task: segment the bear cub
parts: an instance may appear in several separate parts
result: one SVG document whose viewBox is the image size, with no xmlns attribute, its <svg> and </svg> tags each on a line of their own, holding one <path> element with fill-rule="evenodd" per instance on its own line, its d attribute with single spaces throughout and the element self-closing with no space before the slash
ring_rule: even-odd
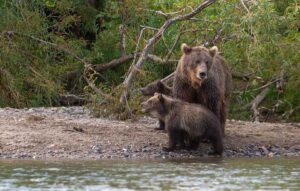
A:
<svg viewBox="0 0 300 191">
<path fill-rule="evenodd" d="M 168 151 L 171 151 L 175 149 L 177 145 L 184 146 L 184 142 L 186 138 L 194 146 L 198 147 L 200 141 L 204 138 L 209 139 L 212 144 L 214 152 L 213 154 L 222 155 L 223 151 L 223 139 L 220 122 L 216 116 L 209 110 L 205 107 L 197 104 L 193 104 L 176 99 L 170 97 L 159 93 L 155 93 L 153 97 L 142 103 L 142 112 L 146 113 L 150 113 L 152 116 L 156 117 L 165 122 L 165 126 L 169 136 L 169 144 L 167 148 L 164 148 Z"/>
<path fill-rule="evenodd" d="M 172 92 L 172 88 L 168 87 L 165 83 L 160 80 L 157 80 L 153 82 L 148 84 L 148 85 L 140 89 L 140 90 L 142 94 L 142 95 L 147 96 L 153 96 L 155 92 L 156 93 L 160 93 L 171 96 Z"/>
<path fill-rule="evenodd" d="M 172 88 L 169 87 L 164 83 L 160 80 L 157 80 L 153 82 L 148 84 L 148 85 L 140 89 L 142 95 L 147 96 L 152 96 L 156 93 L 161 93 L 167 95 L 171 95 L 172 93 Z M 159 120 L 159 127 L 157 128 L 154 129 L 156 130 L 165 130 L 165 125 L 163 121 L 161 120 Z"/>
</svg>

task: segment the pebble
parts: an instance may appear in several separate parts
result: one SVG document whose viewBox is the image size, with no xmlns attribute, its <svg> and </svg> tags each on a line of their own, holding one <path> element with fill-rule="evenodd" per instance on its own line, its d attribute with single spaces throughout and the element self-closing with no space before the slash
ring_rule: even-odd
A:
<svg viewBox="0 0 300 191">
<path fill-rule="evenodd" d="M 261 150 L 262 154 L 267 155 L 269 153 L 268 149 L 264 146 L 263 146 L 259 148 Z"/>
<path fill-rule="evenodd" d="M 270 152 L 269 152 L 267 156 L 270 158 L 274 157 L 274 153 Z"/>
<path fill-rule="evenodd" d="M 94 153 L 101 153 L 102 152 L 101 147 L 99 144 L 97 145 L 93 145 L 91 149 Z"/>
</svg>

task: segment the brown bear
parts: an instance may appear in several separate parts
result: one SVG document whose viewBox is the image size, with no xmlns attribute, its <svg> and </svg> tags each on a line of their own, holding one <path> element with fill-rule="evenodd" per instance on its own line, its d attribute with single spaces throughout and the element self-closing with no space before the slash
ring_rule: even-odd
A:
<svg viewBox="0 0 300 191">
<path fill-rule="evenodd" d="M 182 147 L 185 147 L 184 136 L 188 138 L 193 147 L 198 147 L 199 143 L 203 138 L 207 138 L 213 144 L 214 154 L 222 155 L 223 151 L 223 138 L 221 130 L 221 125 L 218 119 L 210 110 L 203 106 L 198 104 L 193 104 L 158 93 L 155 93 L 155 95 L 146 101 L 142 103 L 142 111 L 146 113 L 150 113 L 152 116 L 156 117 L 165 122 L 166 127 L 169 137 L 169 146 L 164 149 L 170 151 L 174 150 L 178 144 Z"/>
<path fill-rule="evenodd" d="M 224 60 L 218 53 L 218 49 L 215 46 L 209 49 L 200 46 L 190 47 L 182 43 L 181 48 L 183 54 L 178 64 L 175 74 L 175 78 L 173 84 L 173 91 L 172 93 L 173 97 L 192 103 L 202 104 L 214 113 L 221 122 L 222 134 L 225 135 L 225 124 L 227 116 L 227 108 L 231 86 L 231 75 L 229 69 Z"/>
<path fill-rule="evenodd" d="M 140 89 L 140 90 L 142 94 L 142 95 L 147 96 L 153 96 L 155 92 L 156 93 L 161 93 L 167 95 L 171 95 L 172 93 L 172 88 L 169 87 L 164 83 L 160 80 L 156 80 L 156 81 L 150 83 L 146 86 Z"/>
<path fill-rule="evenodd" d="M 147 96 L 153 96 L 155 92 L 156 93 L 161 93 L 167 95 L 171 95 L 172 93 L 172 88 L 169 87 L 164 83 L 160 80 L 157 80 L 153 82 L 148 84 L 148 85 L 140 89 L 142 95 Z M 165 125 L 163 121 L 161 120 L 159 120 L 159 127 L 157 128 L 154 129 L 156 130 L 165 130 Z"/>
</svg>

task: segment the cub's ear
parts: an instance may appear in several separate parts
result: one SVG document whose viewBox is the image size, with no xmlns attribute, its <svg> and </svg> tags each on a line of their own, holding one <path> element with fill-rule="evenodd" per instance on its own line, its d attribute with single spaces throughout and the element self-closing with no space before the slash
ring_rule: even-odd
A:
<svg viewBox="0 0 300 191">
<path fill-rule="evenodd" d="M 214 46 L 210 48 L 209 51 L 210 55 L 213 57 L 218 53 L 218 49 L 217 46 Z"/>
<path fill-rule="evenodd" d="M 164 86 L 163 83 L 162 81 L 161 83 L 160 79 L 158 82 L 157 80 L 157 85 L 160 89 L 161 88 Z"/>
<path fill-rule="evenodd" d="M 185 54 L 187 54 L 191 52 L 192 50 L 193 49 L 186 44 L 184 42 L 181 46 L 181 51 Z"/>
</svg>

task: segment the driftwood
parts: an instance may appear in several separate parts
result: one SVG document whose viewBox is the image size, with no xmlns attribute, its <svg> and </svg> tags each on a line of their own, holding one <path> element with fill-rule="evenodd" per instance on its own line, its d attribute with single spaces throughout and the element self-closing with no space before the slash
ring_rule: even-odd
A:
<svg viewBox="0 0 300 191">
<path fill-rule="evenodd" d="M 191 12 L 185 15 L 179 15 L 173 18 L 167 19 L 165 21 L 161 28 L 155 33 L 153 37 L 148 40 L 146 45 L 141 53 L 141 55 L 136 63 L 134 61 L 133 63 L 128 75 L 125 79 L 123 83 L 124 90 L 121 96 L 120 101 L 122 104 L 126 104 L 128 95 L 137 71 L 139 71 L 147 59 L 150 51 L 153 48 L 154 44 L 162 38 L 163 34 L 170 26 L 176 22 L 181 21 L 187 20 L 193 17 L 199 13 L 204 9 L 216 1 L 217 0 L 206 0 L 204 2 Z"/>
<path fill-rule="evenodd" d="M 84 97 L 86 96 L 75 95 L 71 94 L 64 94 L 66 95 L 61 94 L 59 97 L 59 102 L 64 106 L 79 105 L 83 105 L 87 103 L 92 102 Z"/>
</svg>

